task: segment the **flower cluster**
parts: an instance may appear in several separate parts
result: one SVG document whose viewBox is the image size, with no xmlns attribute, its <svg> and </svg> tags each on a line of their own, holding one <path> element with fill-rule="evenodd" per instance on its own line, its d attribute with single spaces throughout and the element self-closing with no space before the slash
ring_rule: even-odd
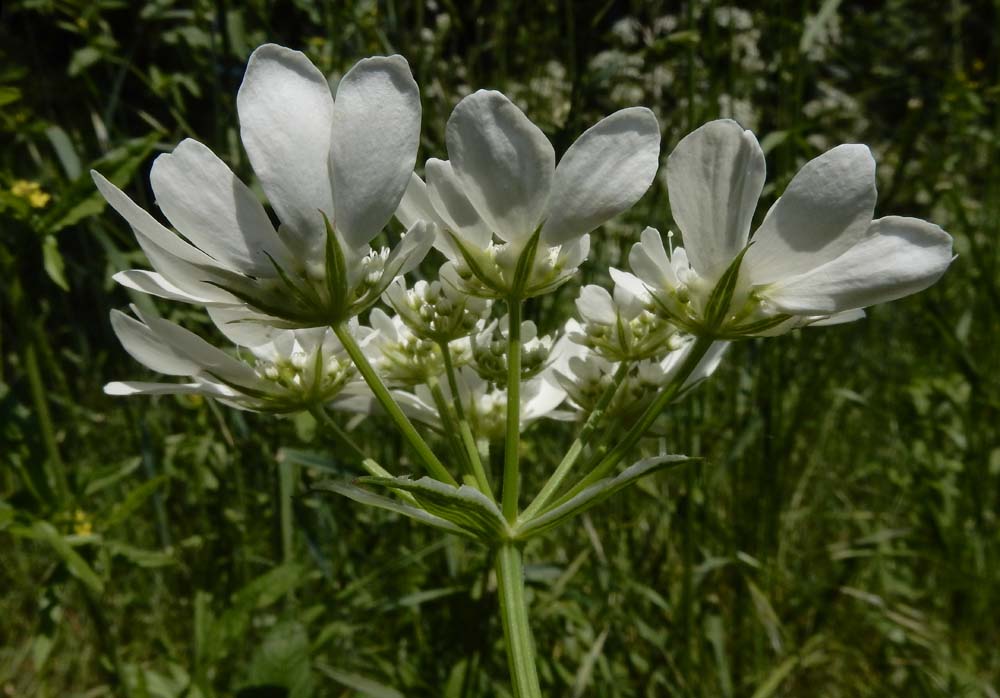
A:
<svg viewBox="0 0 1000 698">
<path fill-rule="evenodd" d="M 279 412 L 326 407 L 382 411 L 448 431 L 452 418 L 473 424 L 475 439 L 496 439 L 514 414 L 524 426 L 541 417 L 615 415 L 628 422 L 667 391 L 676 396 L 714 371 L 729 341 L 858 319 L 864 307 L 914 293 L 933 283 L 951 262 L 951 237 L 930 222 L 894 216 L 875 219 L 875 161 L 864 145 L 839 145 L 804 165 L 750 236 L 751 222 L 765 182 L 765 156 L 755 136 L 730 120 L 711 121 L 681 140 L 666 161 L 670 212 L 684 245 L 667 245 L 654 227 L 643 230 L 628 255 L 629 270 L 610 269 L 614 289 L 585 284 L 576 301 L 577 314 L 554 335 L 539 335 L 535 322 L 521 318 L 523 301 L 552 291 L 573 278 L 589 254 L 592 232 L 639 201 L 656 178 L 661 130 L 650 109 L 625 107 L 588 128 L 559 159 L 544 132 L 499 91 L 475 91 L 457 103 L 445 129 L 447 159 L 431 158 L 415 173 L 421 114 L 419 90 L 401 56 L 361 59 L 331 91 L 328 81 L 302 53 L 268 44 L 253 52 L 237 100 L 241 139 L 278 225 L 251 189 L 203 144 L 189 138 L 155 160 L 149 179 L 158 205 L 174 233 L 95 171 L 96 187 L 130 225 L 154 270 L 120 271 L 114 279 L 131 290 L 207 307 L 218 331 L 238 348 L 224 352 L 170 321 L 136 310 L 137 318 L 112 312 L 112 323 L 128 353 L 156 372 L 191 378 L 187 383 L 111 383 L 110 394 L 199 393 L 245 409 Z M 406 282 L 433 247 L 440 255 L 437 273 Z M 518 406 L 508 405 L 507 394 L 516 386 Z M 404 232 L 394 235 L 393 216 Z"/>
</svg>

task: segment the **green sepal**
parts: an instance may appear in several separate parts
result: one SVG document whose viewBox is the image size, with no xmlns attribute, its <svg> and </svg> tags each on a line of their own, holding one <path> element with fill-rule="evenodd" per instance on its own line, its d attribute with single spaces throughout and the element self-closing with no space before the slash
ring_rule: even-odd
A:
<svg viewBox="0 0 1000 698">
<path fill-rule="evenodd" d="M 430 514 L 448 521 L 473 536 L 488 543 L 511 539 L 510 529 L 497 504 L 475 488 L 465 485 L 456 487 L 428 477 L 423 477 L 417 480 L 405 477 L 386 478 L 376 477 L 365 477 L 357 480 L 362 483 L 410 493 L 420 507 Z"/>
<path fill-rule="evenodd" d="M 749 243 L 735 258 L 723 274 L 711 292 L 704 314 L 704 321 L 708 329 L 714 331 L 720 329 L 726 319 L 739 276 L 740 270 L 744 256 L 750 248 Z"/>
<path fill-rule="evenodd" d="M 478 258 L 486 256 L 482 251 L 468 248 L 463 240 L 454 233 L 450 231 L 446 231 L 454 246 L 458 251 L 474 276 L 487 287 L 495 291 L 501 291 L 496 286 L 495 280 L 486 273 L 482 266 L 481 261 L 487 260 Z"/>
<path fill-rule="evenodd" d="M 782 314 L 773 317 L 758 321 L 732 327 L 727 329 L 726 336 L 741 337 L 752 336 L 773 328 L 791 319 L 792 315 Z"/>
<path fill-rule="evenodd" d="M 523 541 L 546 532 L 579 515 L 646 476 L 664 469 L 699 459 L 680 455 L 664 455 L 642 460 L 630 466 L 616 476 L 600 480 L 567 501 L 545 510 L 540 514 L 526 521 L 519 521 L 514 531 L 515 539 Z"/>
<path fill-rule="evenodd" d="M 325 258 L 326 284 L 330 299 L 331 307 L 336 315 L 343 315 L 349 302 L 349 290 L 346 260 L 341 246 L 332 225 L 325 213 L 321 212 L 324 221 L 326 233 L 326 253 Z"/>
<path fill-rule="evenodd" d="M 515 269 L 514 277 L 512 281 L 510 292 L 512 297 L 523 297 L 534 263 L 538 247 L 540 240 L 541 226 L 539 226 L 527 242 L 518 259 Z"/>
<path fill-rule="evenodd" d="M 474 538 L 479 537 L 465 529 L 443 518 L 434 515 L 424 510 L 372 492 L 348 482 L 340 481 L 322 481 L 312 486 L 311 490 L 331 492 L 338 494 L 359 503 L 401 514 L 422 523 L 451 533 Z"/>
</svg>

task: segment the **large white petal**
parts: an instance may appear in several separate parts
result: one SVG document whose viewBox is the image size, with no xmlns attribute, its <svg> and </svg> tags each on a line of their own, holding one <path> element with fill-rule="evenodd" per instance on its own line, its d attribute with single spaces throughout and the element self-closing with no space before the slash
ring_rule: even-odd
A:
<svg viewBox="0 0 1000 698">
<path fill-rule="evenodd" d="M 633 107 L 618 111 L 602 120 L 582 134 L 563 156 L 556 170 L 542 237 L 548 244 L 557 244 L 591 231 L 635 204 L 648 189 L 658 168 L 660 137 L 659 125 L 653 112 L 643 107 Z"/>
<path fill-rule="evenodd" d="M 667 163 L 667 183 L 671 209 L 693 267 L 703 277 L 714 279 L 720 275 L 746 244 L 754 211 L 765 181 L 765 161 L 763 153 L 752 132 L 745 130 L 732 120 L 717 120 L 704 125 L 682 139 L 669 157 Z"/>
<path fill-rule="evenodd" d="M 105 394 L 115 396 L 154 395 L 175 394 L 197 394 L 215 396 L 219 394 L 218 390 L 201 383 L 167 383 L 132 381 L 115 381 L 105 385 L 103 389 Z"/>
<path fill-rule="evenodd" d="M 794 177 L 783 194 L 770 210 L 753 238 L 753 244 L 744 259 L 743 268 L 745 278 L 753 285 L 779 281 L 815 268 L 837 257 L 864 236 L 872 220 L 876 199 L 875 161 L 866 145 L 846 144 L 836 147 L 807 163 Z"/>
<path fill-rule="evenodd" d="M 921 291 L 937 281 L 952 261 L 952 238 L 938 226 L 919 219 L 891 216 L 874 221 L 863 239 L 839 257 L 818 268 L 794 278 L 764 288 L 765 295 L 780 311 L 802 315 L 825 315 L 893 300 Z"/>
<path fill-rule="evenodd" d="M 288 252 L 275 231 L 263 207 L 246 185 L 205 145 L 192 139 L 185 139 L 170 153 L 163 154 L 156 158 L 150 174 L 150 180 L 158 205 L 176 229 L 198 248 L 225 264 L 255 276 L 275 276 L 275 270 L 267 255 L 281 263 L 287 263 Z"/>
<path fill-rule="evenodd" d="M 434 209 L 449 229 L 477 248 L 484 249 L 488 246 L 492 238 L 492 229 L 483 220 L 464 192 L 450 162 L 432 158 L 427 160 L 425 167 L 425 173 L 427 180 L 427 194 Z"/>
<path fill-rule="evenodd" d="M 523 240 L 531 236 L 540 223 L 548 201 L 555 169 L 555 156 L 551 145 L 543 133 L 509 100 L 499 92 L 481 90 L 464 98 L 453 110 L 446 128 L 446 141 L 449 158 L 466 194 L 482 217 L 498 236 L 507 241 Z"/>
<path fill-rule="evenodd" d="M 167 280 L 162 274 L 143 270 L 126 270 L 114 274 L 112 279 L 126 288 L 166 299 L 196 304 L 216 303 L 216 298 L 191 294 Z"/>
<path fill-rule="evenodd" d="M 430 200 L 425 182 L 415 172 L 410 175 L 409 182 L 397 209 L 395 215 L 403 226 L 408 229 L 418 221 L 427 221 L 432 222 L 442 227 L 446 225 L 435 212 Z"/>
<path fill-rule="evenodd" d="M 201 371 L 201 365 L 167 345 L 145 324 L 117 310 L 112 310 L 110 316 L 112 327 L 123 347 L 135 360 L 156 372 L 174 376 L 195 376 Z"/>
<path fill-rule="evenodd" d="M 371 241 L 391 219 L 405 191 L 414 167 L 419 140 L 421 113 L 419 91 L 405 59 L 395 54 L 389 57 L 374 57 L 361 60 L 344 76 L 339 85 L 333 109 L 333 125 L 330 156 L 337 230 L 353 248 Z"/>
<path fill-rule="evenodd" d="M 275 326 L 275 323 L 280 324 L 280 320 L 254 311 L 244 306 L 215 306 L 207 308 L 211 320 L 225 337 L 235 344 L 246 347 L 256 347 L 273 341 L 276 336 L 289 331 Z"/>
<path fill-rule="evenodd" d="M 303 53 L 272 44 L 266 44 L 256 49 L 251 56 L 237 98 L 242 140 L 254 170 L 273 208 L 286 227 L 291 239 L 286 241 L 299 252 L 310 252 L 323 245 L 325 230 L 320 211 L 333 219 L 334 213 L 329 157 L 333 112 L 333 99 L 326 79 Z"/>
</svg>

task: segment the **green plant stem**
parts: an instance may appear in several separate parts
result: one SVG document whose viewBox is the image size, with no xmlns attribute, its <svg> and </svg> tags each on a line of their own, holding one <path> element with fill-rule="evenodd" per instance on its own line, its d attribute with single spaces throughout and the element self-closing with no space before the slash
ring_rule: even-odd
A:
<svg viewBox="0 0 1000 698">
<path fill-rule="evenodd" d="M 628 453 L 648 430 L 660 413 L 669 405 L 682 389 L 686 381 L 698 365 L 714 341 L 711 337 L 698 337 L 670 384 L 663 389 L 626 434 L 597 464 L 592 471 L 568 492 L 559 499 L 557 503 L 564 502 L 581 492 L 587 487 L 607 476 Z"/>
<path fill-rule="evenodd" d="M 515 698 L 542 698 L 535 662 L 535 655 L 526 602 L 522 550 L 517 544 L 505 543 L 497 551 L 495 564 L 497 573 L 499 602 L 511 677 Z"/>
<path fill-rule="evenodd" d="M 41 375 L 36 352 L 36 334 L 32 328 L 30 338 L 23 351 L 23 360 L 25 369 L 28 375 L 29 388 L 39 429 L 49 462 L 49 476 L 53 482 L 58 503 L 64 505 L 70 500 L 70 494 L 65 465 L 60 453 L 51 416 L 48 405 L 47 394 Z"/>
<path fill-rule="evenodd" d="M 527 520 L 543 510 L 550 499 L 558 490 L 578 460 L 593 433 L 601 422 L 608 406 L 613 399 L 632 365 L 630 362 L 624 361 L 619 364 L 612 381 L 605 389 L 568 451 L 540 492 L 524 511 L 521 518 Z"/>
<path fill-rule="evenodd" d="M 457 486 L 457 482 L 446 469 L 398 405 L 344 323 L 331 326 L 336 335 L 380 404 L 396 425 L 411 446 L 415 450 L 430 474 L 435 478 L 448 484 Z"/>
<path fill-rule="evenodd" d="M 519 459 L 520 433 L 520 390 L 521 368 L 521 329 L 522 299 L 513 295 L 508 302 L 508 341 L 507 362 L 508 366 L 506 424 L 502 500 L 502 511 L 507 520 L 513 523 L 517 519 L 520 484 Z"/>
<path fill-rule="evenodd" d="M 445 438 L 452 453 L 452 457 L 464 466 L 464 469 L 471 473 L 472 469 L 468 459 L 452 407 L 448 403 L 447 399 L 442 390 L 440 383 L 436 377 L 430 376 L 426 383 L 444 426 Z"/>
<path fill-rule="evenodd" d="M 473 474 L 478 483 L 481 490 L 490 497 L 495 499 L 489 479 L 485 471 L 480 453 L 462 402 L 455 369 L 448 342 L 441 342 L 439 346 L 443 357 L 449 386 L 458 418 L 458 426 L 462 442 L 465 448 Z"/>
</svg>

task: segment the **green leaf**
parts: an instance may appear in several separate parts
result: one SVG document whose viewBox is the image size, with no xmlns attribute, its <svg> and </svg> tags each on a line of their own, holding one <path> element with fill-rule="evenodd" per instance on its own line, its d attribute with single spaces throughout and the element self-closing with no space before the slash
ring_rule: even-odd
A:
<svg viewBox="0 0 1000 698">
<path fill-rule="evenodd" d="M 642 460 L 630 466 L 616 476 L 603 479 L 595 483 L 564 503 L 544 511 L 542 514 L 527 521 L 518 523 L 515 534 L 519 540 L 524 540 L 541 534 L 588 510 L 642 478 L 663 469 L 696 460 L 682 455 L 664 455 Z"/>
<path fill-rule="evenodd" d="M 75 51 L 72 56 L 68 68 L 68 74 L 72 77 L 77 75 L 101 59 L 102 54 L 99 49 L 93 46 L 86 46 Z"/>
<path fill-rule="evenodd" d="M 31 527 L 16 531 L 21 535 L 48 544 L 62 560 L 70 574 L 77 578 L 92 591 L 99 594 L 103 592 L 104 588 L 102 581 L 87 562 L 77 553 L 61 533 L 50 523 L 46 521 L 36 521 Z"/>
<path fill-rule="evenodd" d="M 363 676 L 334 668 L 324 664 L 317 664 L 316 667 L 319 671 L 340 684 L 356 691 L 367 698 L 405 698 L 403 693 Z"/>
<path fill-rule="evenodd" d="M 102 528 L 112 528 L 125 521 L 170 477 L 166 475 L 160 475 L 143 483 L 129 492 L 127 496 L 114 507 L 102 524 Z"/>
<path fill-rule="evenodd" d="M 315 688 L 311 672 L 310 649 L 309 639 L 304 625 L 296 621 L 289 621 L 278 624 L 271 629 L 253 655 L 246 683 L 240 692 L 252 687 L 280 687 L 286 689 L 288 698 L 307 698 L 313 694 Z"/>
<path fill-rule="evenodd" d="M 340 460 L 320 452 L 308 450 L 289 448 L 282 448 L 278 451 L 277 458 L 278 462 L 285 461 L 308 468 L 320 470 L 340 476 L 349 476 L 358 471 L 344 465 L 350 462 Z"/>
<path fill-rule="evenodd" d="M 47 236 L 42 243 L 43 259 L 43 266 L 46 273 L 49 277 L 58 287 L 64 291 L 69 291 L 69 287 L 65 277 L 65 264 L 58 247 L 58 242 L 54 236 Z"/>
<path fill-rule="evenodd" d="M 424 510 L 456 525 L 478 538 L 488 541 L 506 540 L 510 538 L 510 529 L 497 504 L 475 488 L 465 485 L 456 487 L 425 476 L 417 480 L 406 477 L 389 478 L 368 477 L 358 480 L 364 483 L 410 493 Z"/>
<path fill-rule="evenodd" d="M 68 134 L 60 126 L 50 126 L 44 131 L 53 147 L 68 179 L 76 179 L 82 175 L 82 167 L 79 157 Z"/>
<path fill-rule="evenodd" d="M 111 554 L 123 557 L 139 567 L 148 568 L 163 567 L 176 564 L 174 557 L 167 552 L 141 549 L 124 543 L 113 541 L 105 541 L 104 546 Z"/>
<path fill-rule="evenodd" d="M 359 503 L 394 512 L 408 517 L 427 525 L 460 535 L 476 537 L 473 533 L 443 518 L 436 516 L 416 507 L 411 506 L 390 498 L 376 494 L 347 482 L 337 481 L 324 481 L 314 485 L 311 490 L 328 491 L 341 495 Z"/>
</svg>

